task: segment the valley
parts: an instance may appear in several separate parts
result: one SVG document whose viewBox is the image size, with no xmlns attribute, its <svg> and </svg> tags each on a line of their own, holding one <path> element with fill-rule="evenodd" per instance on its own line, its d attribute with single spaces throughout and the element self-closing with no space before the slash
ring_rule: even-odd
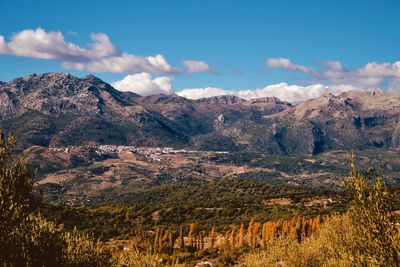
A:
<svg viewBox="0 0 400 267">
<path fill-rule="evenodd" d="M 232 1 L 226 0 L 178 1 L 174 0 L 130 1 L 5 1 L 0 0 L 0 204 L 0 267 L 355 267 L 400 267 L 400 45 L 400 1 Z"/>
<path fill-rule="evenodd" d="M 293 105 L 275 98 L 265 98 L 246 100 L 230 95 L 191 100 L 175 95 L 155 95 L 143 97 L 135 94 L 118 91 L 108 84 L 93 76 L 79 78 L 63 73 L 50 73 L 20 78 L 0 85 L 0 92 L 3 102 L 0 106 L 3 129 L 19 140 L 13 150 L 14 155 L 27 161 L 36 174 L 32 190 L 41 203 L 37 210 L 46 218 L 67 231 L 78 230 L 99 240 L 103 246 L 111 249 L 121 247 L 148 252 L 155 248 L 148 242 L 153 242 L 161 232 L 164 242 L 169 239 L 169 250 L 159 250 L 169 255 L 183 244 L 188 247 L 187 261 L 194 262 L 202 258 L 215 258 L 226 263 L 230 261 L 217 253 L 227 250 L 228 237 L 222 233 L 232 231 L 232 236 L 240 225 L 261 224 L 288 229 L 298 229 L 299 220 L 304 227 L 336 214 L 346 213 L 352 199 L 348 184 L 352 152 L 356 166 L 381 168 L 386 182 L 395 196 L 399 194 L 400 150 L 399 146 L 400 94 L 376 91 L 366 92 L 347 92 L 336 96 L 328 94 Z M 260 245 L 255 241 L 249 240 L 245 248 Z M 214 241 L 209 233 L 212 229 L 218 234 Z M 194 232 L 197 240 L 195 244 L 189 238 Z M 240 255 L 229 256 L 236 262 Z M 400 208 L 396 197 L 395 208 Z M 177 233 L 182 233 L 186 235 L 178 238 Z M 211 253 L 207 257 L 200 253 Z"/>
</svg>

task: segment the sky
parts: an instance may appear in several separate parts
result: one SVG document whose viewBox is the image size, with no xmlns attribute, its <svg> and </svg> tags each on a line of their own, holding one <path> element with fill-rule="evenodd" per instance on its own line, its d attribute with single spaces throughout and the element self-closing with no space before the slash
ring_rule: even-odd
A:
<svg viewBox="0 0 400 267">
<path fill-rule="evenodd" d="M 269 96 L 275 96 L 291 102 L 297 102 L 327 93 L 337 94 L 349 90 L 369 90 L 400 91 L 400 1 L 321 1 L 317 0 L 291 1 L 259 1 L 197 0 L 95 1 L 35 1 L 0 1 L 0 80 L 7 81 L 34 73 L 65 72 L 81 77 L 90 74 L 94 74 L 121 91 L 131 91 L 144 95 L 159 93 L 170 94 L 175 93 L 190 98 L 196 98 L 224 94 L 235 94 L 246 99 Z"/>
</svg>

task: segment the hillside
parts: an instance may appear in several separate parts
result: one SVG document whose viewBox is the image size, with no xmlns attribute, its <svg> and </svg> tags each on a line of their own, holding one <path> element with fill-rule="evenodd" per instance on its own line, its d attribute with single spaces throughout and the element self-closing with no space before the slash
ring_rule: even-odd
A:
<svg viewBox="0 0 400 267">
<path fill-rule="evenodd" d="M 300 103 L 292 108 L 276 114 L 264 116 L 264 121 L 258 124 L 246 121 L 241 121 L 225 129 L 223 133 L 238 142 L 242 141 L 251 144 L 258 144 L 259 151 L 290 155 L 315 155 L 325 151 L 341 149 L 395 148 L 399 147 L 400 94 L 377 91 L 371 92 L 347 92 L 336 96 L 329 94 Z"/>
<path fill-rule="evenodd" d="M 61 146 L 91 144 L 108 144 L 185 147 L 206 150 L 225 150 L 229 151 L 242 150 L 285 155 L 313 155 L 331 150 L 354 148 L 358 149 L 399 147 L 400 143 L 400 94 L 377 91 L 371 92 L 349 92 L 336 96 L 330 94 L 299 103 L 295 106 L 274 97 L 246 100 L 230 95 L 191 100 L 175 95 L 154 95 L 143 97 L 133 93 L 118 91 L 110 85 L 91 75 L 81 78 L 62 73 L 47 73 L 15 79 L 9 82 L 0 84 L 0 116 L 6 131 L 13 131 L 26 149 L 31 145 L 50 146 Z"/>
<path fill-rule="evenodd" d="M 262 99 L 258 101 L 248 101 L 242 100 L 234 102 L 224 101 L 217 102 L 210 100 L 196 101 L 183 98 L 176 95 L 155 95 L 147 97 L 142 97 L 137 94 L 115 90 L 112 86 L 91 75 L 83 78 L 78 78 L 68 74 L 60 73 L 46 73 L 16 79 L 0 85 L 0 116 L 7 131 L 13 131 L 26 148 L 32 145 L 51 146 L 76 145 L 92 143 L 107 144 L 131 144 L 138 145 L 169 146 L 173 145 L 179 147 L 196 146 L 192 139 L 198 135 L 216 134 L 218 138 L 230 144 L 234 149 L 235 145 L 229 138 L 218 134 L 221 125 L 228 125 L 241 119 L 257 120 L 263 116 L 282 111 L 291 107 L 289 103 L 283 102 L 276 99 Z"/>
</svg>

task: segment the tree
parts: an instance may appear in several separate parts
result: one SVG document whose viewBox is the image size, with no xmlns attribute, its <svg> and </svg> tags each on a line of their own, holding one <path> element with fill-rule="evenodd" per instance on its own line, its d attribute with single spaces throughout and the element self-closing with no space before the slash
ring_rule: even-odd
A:
<svg viewBox="0 0 400 267">
<path fill-rule="evenodd" d="M 183 227 L 181 224 L 180 228 L 179 237 L 179 241 L 180 251 L 183 252 L 185 248 L 184 238 L 183 231 Z"/>
<path fill-rule="evenodd" d="M 205 239 L 204 240 L 205 234 L 203 230 L 202 232 L 201 230 L 199 239 L 200 244 L 199 248 L 202 250 L 204 249 Z"/>
<path fill-rule="evenodd" d="M 230 245 L 233 249 L 236 245 L 236 226 L 234 225 L 232 225 L 231 229 L 230 238 L 229 236 L 230 241 Z"/>
<path fill-rule="evenodd" d="M 0 248 L 0 261 L 2 266 L 98 266 L 109 260 L 100 256 L 102 252 L 99 248 L 97 243 L 87 236 L 80 234 L 76 229 L 71 232 L 59 232 L 56 228 L 54 223 L 48 221 L 35 211 L 36 204 L 39 204 L 34 195 L 33 190 L 33 181 L 35 174 L 33 170 L 28 167 L 28 163 L 24 159 L 13 157 L 12 150 L 14 147 L 14 141 L 11 135 L 7 139 L 0 128 Z"/>
<path fill-rule="evenodd" d="M 166 239 L 164 234 L 164 230 L 162 226 L 159 230 L 159 240 L 158 238 L 159 244 L 158 246 L 159 252 L 163 252 L 164 246 L 164 242 Z"/>
<path fill-rule="evenodd" d="M 320 225 L 320 217 L 319 215 L 317 216 L 312 220 L 311 225 L 311 234 L 315 234 L 317 231 Z"/>
<path fill-rule="evenodd" d="M 261 246 L 264 247 L 267 245 L 267 227 L 268 222 L 265 222 L 262 227 L 261 237 L 262 235 L 261 242 Z"/>
<path fill-rule="evenodd" d="M 215 234 L 216 236 L 215 232 L 215 228 L 213 226 L 210 232 L 210 238 L 209 236 L 210 240 L 210 247 L 213 248 L 215 244 Z"/>
<path fill-rule="evenodd" d="M 377 171 L 371 167 L 364 175 L 360 170 L 355 169 L 354 158 L 353 155 L 351 162 L 352 169 L 348 178 L 347 183 L 349 189 L 352 194 L 352 202 L 349 211 L 349 215 L 356 234 L 355 242 L 356 248 L 354 260 L 354 264 L 358 266 L 399 266 L 400 262 L 400 236 L 396 225 L 398 221 L 396 215 L 393 213 L 394 209 L 394 196 L 390 194 L 387 187 L 383 181 L 382 174 L 382 169 Z"/>
<path fill-rule="evenodd" d="M 5 137 L 3 132 L 0 128 L 0 223 L 0 261 L 5 263 L 12 262 L 24 261 L 24 251 L 30 247 L 24 242 L 30 238 L 24 237 L 25 231 L 29 229 L 26 225 L 29 221 L 29 213 L 33 211 L 35 200 L 33 193 L 33 183 L 34 173 L 23 159 L 14 159 L 12 156 L 12 150 L 15 145 L 14 140 L 12 136 Z"/>
<path fill-rule="evenodd" d="M 172 233 L 172 231 L 170 228 L 168 231 L 168 244 L 170 252 L 172 253 L 172 252 L 174 248 L 174 241 Z"/>
<path fill-rule="evenodd" d="M 159 231 L 160 233 L 159 227 L 156 227 L 155 234 L 153 249 L 154 249 L 154 253 L 158 253 L 159 251 L 160 238 L 160 234 Z"/>
<path fill-rule="evenodd" d="M 238 245 L 239 247 L 243 247 L 244 246 L 245 236 L 244 224 L 241 224 L 238 235 Z"/>
<path fill-rule="evenodd" d="M 225 250 L 230 250 L 230 242 L 229 238 L 230 238 L 231 231 L 227 230 L 225 234 L 224 242 L 224 246 Z"/>
<path fill-rule="evenodd" d="M 194 247 L 195 245 L 196 228 L 196 224 L 191 222 L 189 231 L 188 236 L 188 241 L 191 246 Z"/>
<path fill-rule="evenodd" d="M 253 238 L 254 228 L 255 221 L 254 223 L 254 218 L 252 218 L 249 224 L 247 232 L 248 236 L 248 238 L 249 242 L 248 242 L 251 247 L 253 247 L 253 242 L 254 236 Z"/>
<path fill-rule="evenodd" d="M 255 223 L 254 224 L 252 238 L 252 247 L 257 247 L 259 242 L 259 229 L 261 225 L 261 223 L 257 222 Z"/>
</svg>

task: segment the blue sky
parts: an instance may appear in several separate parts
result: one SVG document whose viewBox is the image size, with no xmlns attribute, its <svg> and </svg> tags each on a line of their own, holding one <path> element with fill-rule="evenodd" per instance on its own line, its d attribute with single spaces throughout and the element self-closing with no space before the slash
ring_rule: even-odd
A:
<svg viewBox="0 0 400 267">
<path fill-rule="evenodd" d="M 0 44 L 0 80 L 4 81 L 34 73 L 62 71 L 81 76 L 92 73 L 110 83 L 121 80 L 128 75 L 142 74 L 142 78 L 132 79 L 133 85 L 144 80 L 141 90 L 152 92 L 159 86 L 166 90 L 178 92 L 186 88 L 211 89 L 200 92 L 213 94 L 216 89 L 231 91 L 255 90 L 282 83 L 298 86 L 289 98 L 302 97 L 301 90 L 316 90 L 317 94 L 321 92 L 338 92 L 348 89 L 379 88 L 395 90 L 400 83 L 397 73 L 400 67 L 395 64 L 400 60 L 400 20 L 398 16 L 400 9 L 400 1 L 217 1 L 56 1 L 5 1 L 0 1 L 0 34 L 4 39 L 2 52 Z M 121 68 L 77 67 L 77 59 L 64 54 L 61 58 L 50 51 L 50 56 L 36 55 L 33 50 L 22 52 L 10 44 L 12 36 L 30 29 L 36 36 L 38 27 L 46 33 L 60 32 L 67 42 L 88 50 L 88 44 L 92 43 L 91 33 L 103 33 L 120 53 L 137 56 L 146 61 L 150 56 L 161 55 L 172 69 L 159 68 L 153 69 L 136 67 L 120 71 L 113 71 Z M 185 59 L 205 63 L 209 68 L 194 66 L 191 72 L 184 64 Z M 79 57 L 79 64 L 90 59 L 92 65 L 103 58 L 85 55 L 83 59 Z M 330 74 L 331 64 L 325 62 L 338 61 L 341 68 L 335 68 L 334 79 Z M 368 64 L 375 62 L 372 73 L 363 71 Z M 130 81 L 125 79 L 125 88 L 122 82 L 121 90 L 134 90 L 126 84 Z M 313 85 L 327 86 L 322 89 L 308 87 Z M 166 78 L 157 84 L 151 79 Z M 370 75 L 379 80 L 366 81 Z M 279 88 L 268 90 L 271 95 Z M 268 64 L 268 59 L 276 59 L 272 64 Z M 122 59 L 112 64 L 123 64 Z M 174 88 L 168 89 L 166 83 Z"/>
</svg>

